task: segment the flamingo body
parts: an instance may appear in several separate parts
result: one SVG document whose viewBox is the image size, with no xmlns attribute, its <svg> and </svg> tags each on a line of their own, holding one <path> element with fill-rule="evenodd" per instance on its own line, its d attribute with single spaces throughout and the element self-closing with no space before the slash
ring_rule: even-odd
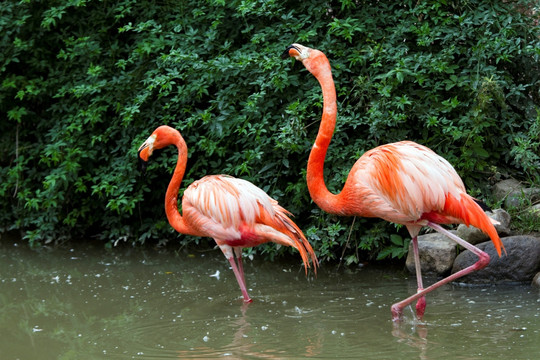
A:
<svg viewBox="0 0 540 360">
<path fill-rule="evenodd" d="M 271 241 L 287 246 L 299 247 L 303 258 L 306 254 L 304 245 L 309 245 L 299 228 L 288 217 L 289 213 L 262 190 L 246 180 L 236 178 L 226 175 L 211 175 L 194 182 L 185 190 L 182 203 L 184 221 L 188 224 L 194 233 L 213 238 L 219 246 L 242 247 L 253 247 Z"/>
<path fill-rule="evenodd" d="M 411 235 L 416 266 L 418 290 L 416 294 L 392 306 L 393 320 L 399 321 L 403 308 L 413 301 L 418 300 L 416 308 L 418 319 L 423 316 L 426 305 L 424 295 L 448 282 L 487 265 L 489 256 L 477 248 L 442 228 L 439 224 L 453 224 L 462 223 L 477 227 L 489 235 L 499 255 L 504 248 L 490 218 L 485 213 L 474 198 L 468 195 L 461 179 L 450 163 L 425 146 L 409 141 L 404 141 L 379 146 L 364 153 L 354 165 L 349 174 L 342 190 L 338 195 L 329 192 L 324 181 L 324 161 L 335 127 L 337 112 L 336 93 L 330 65 L 326 56 L 321 51 L 296 44 L 287 47 L 284 57 L 292 56 L 299 60 L 319 82 L 323 95 L 323 112 L 318 134 L 309 156 L 307 170 L 307 183 L 310 194 L 315 203 L 325 211 L 340 215 L 371 217 L 377 217 L 396 223 L 405 225 Z M 425 289 L 423 288 L 417 243 L 417 235 L 423 226 L 428 226 L 442 233 L 479 256 L 479 261 L 470 267 L 448 277 Z"/>
<path fill-rule="evenodd" d="M 277 201 L 268 196 L 265 192 L 248 181 L 225 175 L 214 175 L 206 176 L 192 183 L 184 192 L 181 216 L 177 208 L 178 192 L 185 170 L 187 159 L 187 147 L 180 133 L 169 126 L 160 126 L 153 133 L 139 148 L 139 158 L 146 162 L 153 151 L 174 144 L 179 152 L 177 165 L 165 196 L 165 209 L 169 222 L 178 232 L 189 235 L 213 238 L 231 264 L 244 297 L 244 302 L 251 302 L 246 287 L 240 251 L 245 247 L 253 247 L 268 242 L 273 242 L 286 246 L 292 246 L 300 252 L 306 271 L 309 266 L 309 257 L 313 261 L 315 272 L 318 263 L 313 250 L 300 229 L 289 217 L 290 213 L 279 205 Z M 237 262 L 233 261 L 236 254 Z"/>
<path fill-rule="evenodd" d="M 405 225 L 409 228 L 412 236 L 416 236 L 421 227 L 427 225 L 428 221 L 440 224 L 455 224 L 462 223 L 484 229 L 493 239 L 500 256 L 503 246 L 490 220 L 472 196 L 468 195 L 462 180 L 449 162 L 425 146 L 408 140 L 376 147 L 363 154 L 354 165 L 342 190 L 341 207 L 346 210 L 346 215 L 369 217 L 378 217 L 388 221 Z"/>
</svg>

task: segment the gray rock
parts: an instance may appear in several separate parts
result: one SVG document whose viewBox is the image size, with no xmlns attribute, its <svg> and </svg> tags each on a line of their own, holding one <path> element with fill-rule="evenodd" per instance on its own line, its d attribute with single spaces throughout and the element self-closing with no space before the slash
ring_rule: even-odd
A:
<svg viewBox="0 0 540 360">
<path fill-rule="evenodd" d="M 474 245 L 485 241 L 490 238 L 479 229 L 472 226 L 467 226 L 463 224 L 460 224 L 457 229 L 457 236 L 465 240 Z M 491 218 L 499 222 L 501 224 L 495 225 L 496 230 L 500 236 L 507 236 L 511 234 L 509 226 L 511 218 L 510 214 L 503 209 L 496 209 L 492 212 L 487 212 L 487 215 Z"/>
<path fill-rule="evenodd" d="M 493 195 L 496 200 L 500 201 L 504 200 L 504 204 L 506 208 L 519 208 L 525 205 L 540 201 L 540 188 L 526 187 L 518 181 L 514 179 L 508 179 L 499 182 L 493 186 Z"/>
<path fill-rule="evenodd" d="M 536 274 L 532 281 L 532 284 L 531 284 L 533 287 L 540 288 L 540 272 Z"/>
<path fill-rule="evenodd" d="M 519 191 L 525 187 L 518 181 L 514 179 L 508 179 L 499 182 L 494 185 L 493 190 L 493 195 L 495 199 L 499 201 L 505 199 L 509 194 L 514 192 Z"/>
<path fill-rule="evenodd" d="M 467 226 L 464 224 L 460 224 L 456 231 L 456 235 L 470 243 L 474 245 L 479 243 L 484 242 L 488 239 L 488 236 L 479 229 L 475 227 L 471 226 Z"/>
<path fill-rule="evenodd" d="M 508 253 L 499 258 L 491 241 L 484 242 L 476 246 L 486 252 L 491 258 L 490 263 L 483 269 L 479 270 L 459 279 L 458 282 L 481 283 L 529 282 L 530 282 L 540 269 L 540 237 L 525 235 L 507 237 L 501 239 Z M 473 253 L 467 250 L 457 256 L 454 262 L 452 273 L 459 271 L 471 265 L 477 261 L 478 257 Z"/>
<path fill-rule="evenodd" d="M 510 224 L 511 220 L 511 216 L 506 210 L 502 209 L 496 209 L 491 212 L 487 212 L 488 216 L 493 219 L 499 222 L 495 227 L 499 235 L 502 236 L 511 235 Z"/>
<path fill-rule="evenodd" d="M 518 208 L 536 201 L 540 199 L 540 188 L 521 188 L 523 189 L 513 191 L 509 193 L 504 201 L 505 207 L 510 208 Z"/>
<path fill-rule="evenodd" d="M 436 232 L 418 236 L 418 247 L 422 273 L 428 273 L 440 275 L 447 273 L 452 267 L 452 265 L 456 256 L 456 243 L 447 237 L 439 233 Z M 409 271 L 414 274 L 416 272 L 415 267 L 412 243 L 411 243 L 406 261 L 406 266 Z"/>
<path fill-rule="evenodd" d="M 540 218 L 540 204 L 536 204 L 527 209 L 527 212 L 536 217 Z"/>
</svg>

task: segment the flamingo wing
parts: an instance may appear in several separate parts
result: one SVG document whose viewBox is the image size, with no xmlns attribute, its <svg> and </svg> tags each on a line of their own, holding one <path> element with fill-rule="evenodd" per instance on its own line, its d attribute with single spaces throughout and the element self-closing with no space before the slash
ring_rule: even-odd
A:
<svg viewBox="0 0 540 360">
<path fill-rule="evenodd" d="M 203 214 L 214 221 L 219 223 L 226 227 L 234 227 L 238 228 L 242 222 L 253 223 L 258 215 L 259 207 L 259 203 L 267 211 L 273 214 L 272 199 L 263 191 L 251 183 L 247 181 L 224 175 L 216 175 L 212 176 L 206 176 L 199 180 L 191 184 L 184 194 L 184 199 L 189 201 L 190 204 Z"/>
<path fill-rule="evenodd" d="M 184 217 L 191 227 L 199 234 L 213 238 L 219 246 L 244 247 L 251 247 L 270 241 L 287 246 L 292 246 L 298 250 L 307 268 L 309 266 L 308 253 L 315 265 L 317 261 L 313 250 L 300 229 L 289 217 L 290 213 L 279 205 L 277 201 L 268 196 L 265 192 L 248 181 L 225 175 L 215 175 L 204 177 L 190 185 L 184 193 L 182 207 Z"/>
</svg>

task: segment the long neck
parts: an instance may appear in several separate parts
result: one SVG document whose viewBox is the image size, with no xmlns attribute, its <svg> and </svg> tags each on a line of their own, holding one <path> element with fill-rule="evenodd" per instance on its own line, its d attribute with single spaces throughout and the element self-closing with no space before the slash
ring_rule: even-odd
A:
<svg viewBox="0 0 540 360">
<path fill-rule="evenodd" d="M 185 172 L 187 161 L 187 146 L 183 138 L 178 134 L 179 136 L 175 141 L 174 145 L 178 148 L 178 160 L 171 180 L 166 191 L 165 202 L 165 209 L 168 220 L 171 226 L 180 233 L 186 234 L 190 234 L 189 226 L 186 224 L 178 209 L 178 195 L 180 186 Z"/>
<path fill-rule="evenodd" d="M 324 56 L 324 61 L 318 62 L 317 67 L 313 69 L 307 68 L 317 79 L 321 86 L 323 97 L 323 114 L 318 133 L 310 154 L 307 167 L 307 183 L 310 194 L 315 203 L 323 210 L 330 213 L 335 213 L 340 212 L 339 201 L 339 195 L 332 194 L 327 188 L 324 179 L 324 163 L 328 147 L 332 138 L 335 127 L 337 113 L 336 94 L 330 66 L 327 59 Z"/>
</svg>

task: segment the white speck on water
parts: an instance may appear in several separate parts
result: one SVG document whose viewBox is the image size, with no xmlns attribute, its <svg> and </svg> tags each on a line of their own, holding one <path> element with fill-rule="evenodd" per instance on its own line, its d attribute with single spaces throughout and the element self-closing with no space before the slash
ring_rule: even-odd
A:
<svg viewBox="0 0 540 360">
<path fill-rule="evenodd" d="M 220 271 L 218 270 L 213 274 L 208 276 L 213 277 L 215 277 L 218 281 L 220 278 Z"/>
<path fill-rule="evenodd" d="M 204 342 L 208 342 L 209 341 L 209 337 L 208 336 L 204 336 L 203 339 Z"/>
</svg>

